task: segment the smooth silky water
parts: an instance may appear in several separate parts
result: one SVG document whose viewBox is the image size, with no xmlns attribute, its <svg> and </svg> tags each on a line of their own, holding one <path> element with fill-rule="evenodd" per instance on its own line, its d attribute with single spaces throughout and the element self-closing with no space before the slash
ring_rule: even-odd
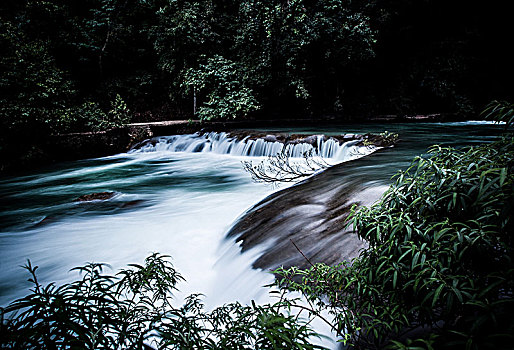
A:
<svg viewBox="0 0 514 350">
<path fill-rule="evenodd" d="M 242 160 L 257 160 L 280 150 L 280 145 L 255 145 L 249 150 L 243 143 L 228 145 L 224 134 L 212 134 L 209 139 L 187 136 L 157 138 L 154 142 L 134 151 L 107 157 L 62 163 L 17 175 L 0 178 L 0 306 L 28 293 L 27 273 L 21 267 L 29 258 L 38 268 L 40 282 L 44 284 L 55 281 L 59 284 L 78 278 L 70 269 L 88 262 L 105 262 L 110 264 L 114 272 L 130 263 L 140 263 L 153 251 L 172 256 L 174 266 L 186 279 L 179 287 L 178 300 L 192 293 L 203 293 L 208 309 L 235 300 L 247 303 L 253 299 L 259 302 L 270 301 L 267 288 L 261 287 L 272 282 L 272 274 L 251 268 L 252 263 L 259 255 L 259 247 L 241 254 L 239 245 L 224 236 L 231 226 L 245 210 L 272 193 L 276 188 L 253 182 L 241 165 Z M 378 152 L 367 162 L 359 162 L 359 168 L 349 167 L 348 174 L 340 176 L 343 182 L 346 176 L 359 176 L 367 187 L 385 187 L 394 173 L 407 167 L 412 157 L 424 153 L 431 144 L 449 145 L 458 147 L 491 141 L 501 133 L 501 126 L 480 122 L 459 123 L 371 124 L 318 128 L 272 129 L 259 131 L 336 135 L 344 133 L 391 132 L 400 134 L 400 141 L 396 147 Z M 334 162 L 362 156 L 369 152 L 349 144 L 342 148 L 327 151 Z M 74 202 L 80 195 L 109 191 L 117 193 L 112 199 L 104 201 Z"/>
</svg>

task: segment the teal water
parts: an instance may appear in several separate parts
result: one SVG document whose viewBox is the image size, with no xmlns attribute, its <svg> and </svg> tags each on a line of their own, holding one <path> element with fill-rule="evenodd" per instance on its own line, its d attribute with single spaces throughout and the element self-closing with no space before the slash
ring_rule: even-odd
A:
<svg viewBox="0 0 514 350">
<path fill-rule="evenodd" d="M 62 163 L 0 179 L 0 306 L 27 293 L 27 275 L 20 267 L 28 259 L 40 266 L 39 275 L 41 283 L 70 281 L 77 276 L 70 269 L 90 261 L 110 263 L 115 271 L 129 263 L 140 263 L 149 253 L 157 251 L 172 256 L 176 267 L 188 281 L 179 286 L 179 297 L 195 292 L 204 293 L 208 308 L 230 301 L 267 300 L 267 290 L 261 287 L 271 281 L 271 274 L 251 268 L 251 264 L 259 254 L 259 248 L 242 254 L 234 241 L 225 238 L 226 232 L 244 211 L 277 189 L 254 182 L 241 166 L 241 161 L 252 157 L 213 153 L 176 152 L 162 149 L 156 151 L 125 153 L 107 157 Z M 400 141 L 395 148 L 376 153 L 368 162 L 364 157 L 351 174 L 341 175 L 341 182 L 347 176 L 359 176 L 368 187 L 389 185 L 392 175 L 400 169 L 405 169 L 414 156 L 424 153 L 431 144 L 439 144 L 460 147 L 492 141 L 502 132 L 501 126 L 478 122 L 462 123 L 375 124 L 308 128 L 261 130 L 313 134 L 332 134 L 378 132 L 386 131 L 400 134 Z M 73 201 L 81 195 L 112 190 L 116 194 L 111 200 L 82 203 Z"/>
</svg>

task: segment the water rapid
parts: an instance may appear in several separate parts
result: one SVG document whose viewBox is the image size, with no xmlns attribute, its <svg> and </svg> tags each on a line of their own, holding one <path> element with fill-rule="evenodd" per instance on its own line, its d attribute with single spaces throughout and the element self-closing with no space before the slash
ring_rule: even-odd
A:
<svg viewBox="0 0 514 350">
<path fill-rule="evenodd" d="M 323 135 L 314 135 L 307 137 L 301 142 L 287 143 L 276 141 L 272 134 L 266 137 L 252 137 L 248 134 L 240 138 L 224 132 L 210 132 L 152 138 L 128 153 L 165 152 L 210 153 L 243 157 L 271 157 L 283 151 L 289 156 L 295 158 L 302 158 L 306 153 L 332 161 L 341 162 L 361 157 L 371 153 L 377 149 L 373 146 L 362 146 L 360 139 L 342 142 L 334 138 L 328 138 Z"/>
<path fill-rule="evenodd" d="M 78 276 L 69 269 L 92 261 L 110 263 L 114 272 L 130 263 L 141 263 L 146 256 L 155 251 L 172 256 L 175 267 L 183 274 L 187 281 L 179 285 L 178 300 L 191 293 L 204 293 L 207 307 L 211 308 L 224 303 L 237 300 L 246 303 L 254 299 L 260 302 L 269 301 L 268 290 L 262 286 L 273 281 L 270 273 L 251 267 L 274 243 L 273 239 L 262 241 L 241 253 L 240 243 L 226 235 L 246 210 L 275 192 L 273 188 L 251 182 L 250 176 L 243 171 L 240 161 L 273 155 L 282 149 L 283 143 L 261 139 L 233 138 L 228 133 L 209 133 L 154 138 L 130 152 L 101 158 L 62 163 L 12 176 L 0 177 L 0 305 L 4 306 L 15 298 L 25 295 L 30 284 L 26 280 L 28 276 L 20 267 L 29 259 L 38 266 L 40 283 L 71 281 Z M 396 171 L 405 168 L 413 157 L 426 151 L 428 146 L 435 143 L 460 146 L 490 141 L 497 136 L 501 128 L 484 123 L 444 124 L 420 124 L 372 125 L 294 129 L 295 133 L 309 135 L 378 132 L 386 130 L 399 133 L 401 141 L 395 148 L 378 152 L 330 173 L 321 181 L 330 184 L 358 182 L 360 188 L 369 190 L 385 188 Z M 341 143 L 317 136 L 314 142 L 288 146 L 292 156 L 300 156 L 306 150 L 314 149 L 317 155 L 340 162 L 367 154 L 370 150 L 351 141 Z M 322 191 L 332 191 L 335 185 L 325 186 L 309 185 L 309 196 L 316 203 L 302 206 L 303 210 L 318 213 L 330 196 Z M 105 201 L 75 202 L 81 195 L 104 191 L 115 192 L 114 197 Z M 275 202 L 278 213 L 289 210 L 287 202 Z M 292 130 L 261 130 L 265 135 L 273 131 L 288 132 Z M 284 189 L 279 196 L 288 199 L 288 189 Z M 304 220 L 316 217 L 302 214 Z M 287 225 L 295 224 L 291 216 Z M 317 222 L 313 221 L 309 225 L 314 228 Z"/>
</svg>

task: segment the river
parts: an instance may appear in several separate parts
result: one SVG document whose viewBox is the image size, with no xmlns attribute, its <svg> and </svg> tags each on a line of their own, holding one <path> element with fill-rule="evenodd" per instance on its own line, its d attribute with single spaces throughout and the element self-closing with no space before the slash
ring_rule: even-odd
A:
<svg viewBox="0 0 514 350">
<path fill-rule="evenodd" d="M 70 269 L 88 262 L 108 262 L 115 271 L 131 263 L 140 263 L 153 251 L 173 256 L 174 267 L 187 279 L 179 287 L 178 299 L 192 293 L 203 293 L 208 309 L 236 299 L 246 304 L 253 299 L 263 303 L 268 300 L 268 290 L 262 286 L 271 282 L 273 277 L 268 272 L 252 268 L 253 263 L 267 248 L 266 241 L 243 252 L 235 239 L 225 237 L 228 231 L 245 211 L 274 192 L 277 188 L 253 182 L 241 165 L 242 160 L 257 160 L 261 156 L 276 151 L 278 146 L 256 145 L 249 152 L 242 143 L 228 147 L 224 134 L 213 134 L 207 143 L 201 138 L 186 136 L 162 138 L 135 151 L 106 157 L 61 163 L 0 179 L 0 306 L 26 294 L 30 285 L 26 280 L 28 276 L 21 267 L 29 258 L 39 269 L 39 279 L 43 284 L 53 281 L 60 283 L 72 280 L 77 276 Z M 345 181 L 345 176 L 359 177 L 364 187 L 384 188 L 391 182 L 390 177 L 400 169 L 405 169 L 413 157 L 426 151 L 431 144 L 462 146 L 491 141 L 501 132 L 501 127 L 483 122 L 456 123 L 373 124 L 294 129 L 295 133 L 334 135 L 343 133 L 392 132 L 401 135 L 397 146 L 361 159 L 357 166 L 337 176 L 338 181 Z M 104 191 L 115 192 L 113 199 L 103 201 L 81 202 L 74 201 L 81 195 Z M 347 153 L 349 145 L 345 151 L 332 150 L 328 156 L 340 161 L 356 156 L 356 150 Z M 263 130 L 263 132 L 293 132 L 288 129 Z"/>
</svg>

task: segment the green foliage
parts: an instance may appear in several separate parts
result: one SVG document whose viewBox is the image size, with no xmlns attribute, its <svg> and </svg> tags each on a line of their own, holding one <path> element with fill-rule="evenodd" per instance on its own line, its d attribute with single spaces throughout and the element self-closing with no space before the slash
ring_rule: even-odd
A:
<svg viewBox="0 0 514 350">
<path fill-rule="evenodd" d="M 70 100 L 75 92 L 72 85 L 61 70 L 57 68 L 55 60 L 49 53 L 49 47 L 45 41 L 31 40 L 16 28 L 15 24 L 10 22 L 2 22 L 0 34 L 0 45 L 2 49 L 2 55 L 0 59 L 0 122 L 3 130 L 11 133 L 34 127 L 40 132 L 49 132 L 56 128 L 56 111 L 66 105 Z"/>
<path fill-rule="evenodd" d="M 513 216 L 514 208 L 514 139 L 509 135 L 496 143 L 463 150 L 433 146 L 430 158 L 417 158 L 408 170 L 397 175 L 396 181 L 377 204 L 369 208 L 361 208 L 353 213 L 352 222 L 360 237 L 368 242 L 369 248 L 363 251 L 353 262 L 334 267 L 318 265 L 307 271 L 291 270 L 278 272 L 282 277 L 280 284 L 290 289 L 302 291 L 322 308 L 329 308 L 335 317 L 333 325 L 343 338 L 358 348 L 381 348 L 395 339 L 397 347 L 413 334 L 423 334 L 422 340 L 428 341 L 430 333 L 440 335 L 430 341 L 434 348 L 494 349 L 513 342 L 514 322 L 511 315 L 514 310 Z"/>
<path fill-rule="evenodd" d="M 514 104 L 510 103 L 506 101 L 497 101 L 495 100 L 488 104 L 482 114 L 487 119 L 491 119 L 498 123 L 502 122 L 506 124 L 505 128 L 508 129 L 514 122 Z"/>
<path fill-rule="evenodd" d="M 200 64 L 199 69 L 190 69 L 186 72 L 184 85 L 189 87 L 189 89 L 199 93 L 207 91 L 206 101 L 199 107 L 198 114 L 200 120 L 223 119 L 231 119 L 245 116 L 251 112 L 257 110 L 259 106 L 257 101 L 253 95 L 253 91 L 244 85 L 245 77 L 243 69 L 235 63 L 228 60 L 220 56 L 215 56 L 208 59 L 205 64 Z"/>
<path fill-rule="evenodd" d="M 242 62 L 248 67 L 255 79 L 279 96 L 296 98 L 300 102 L 309 101 L 321 91 L 314 91 L 321 81 L 337 88 L 338 84 L 332 80 L 334 74 L 340 73 L 349 63 L 368 59 L 374 56 L 374 32 L 370 26 L 369 19 L 364 13 L 364 6 L 356 3 L 352 7 L 342 0 L 320 1 L 313 2 L 298 0 L 285 2 L 275 1 L 270 3 L 250 0 L 241 3 L 239 9 L 239 22 L 234 45 Z M 333 96 L 336 91 L 322 91 Z"/>
<path fill-rule="evenodd" d="M 90 130 L 96 130 L 100 129 L 100 124 L 102 120 L 107 118 L 105 114 L 97 103 L 89 101 L 78 106 L 74 106 L 61 110 L 57 120 L 58 125 L 56 129 L 61 132 L 68 132 L 81 130 L 85 127 Z"/>
<path fill-rule="evenodd" d="M 195 65 L 199 57 L 215 47 L 219 42 L 219 35 L 215 33 L 213 28 L 215 16 L 214 12 L 214 6 L 212 1 L 176 1 L 170 1 L 158 10 L 158 22 L 152 28 L 150 34 L 159 58 L 158 64 L 160 69 L 174 77 L 172 83 L 175 88 L 179 88 L 180 83 L 186 71 Z"/>
<path fill-rule="evenodd" d="M 342 118 L 353 115 L 458 112 L 466 117 L 493 95 L 508 96 L 512 94 L 512 84 L 507 78 L 512 70 L 512 55 L 499 34 L 508 32 L 508 19 L 498 19 L 509 14 L 496 4 L 484 7 L 458 0 L 450 3 L 442 0 L 388 2 L 356 0 L 224 1 L 165 0 L 131 1 L 122 0 L 52 1 L 20 0 L 1 2 L 0 45 L 0 97 L 3 138 L 15 132 L 18 136 L 36 128 L 36 135 L 91 129 L 87 124 L 60 122 L 60 117 L 71 109 L 82 109 L 85 102 L 97 103 L 107 115 L 112 96 L 119 92 L 133 112 L 143 118 L 192 118 L 194 93 L 189 84 L 193 70 L 208 86 L 197 94 L 200 117 L 207 119 L 222 116 L 232 119 L 261 109 L 263 116 L 275 111 L 286 117 L 301 114 L 336 114 Z M 218 78 L 207 72 L 219 64 L 235 70 Z M 231 85 L 230 93 L 226 92 L 227 85 Z M 72 129 L 60 129 L 64 124 Z"/>
<path fill-rule="evenodd" d="M 84 85 L 72 79 L 72 71 L 76 68 L 62 63 L 61 52 L 66 51 L 69 57 L 74 57 L 78 45 L 83 56 L 82 62 L 99 59 L 98 54 L 90 51 L 94 45 L 93 35 L 102 25 L 91 24 L 91 30 L 88 35 L 84 32 L 86 27 L 80 27 L 85 21 L 74 21 L 78 18 L 66 19 L 66 11 L 73 15 L 75 8 L 59 1 L 52 2 L 22 1 L 14 8 L 0 25 L 0 45 L 2 52 L 0 59 L 0 138 L 8 145 L 21 136 L 39 138 L 52 134 L 76 131 L 103 130 L 125 124 L 130 120 L 129 109 L 118 94 L 111 103 L 106 97 L 99 99 L 85 95 L 78 88 Z M 88 45 L 79 45 L 75 34 L 84 36 L 82 40 L 88 40 Z M 117 17 L 110 9 L 109 17 Z M 97 21 L 102 21 L 102 16 L 98 15 Z M 75 31 L 71 31 L 70 26 L 75 26 Z M 89 70 L 84 65 L 80 69 Z M 112 96 L 111 91 L 104 96 Z"/>
<path fill-rule="evenodd" d="M 126 104 L 118 93 L 115 98 L 111 103 L 111 108 L 107 114 L 107 120 L 102 121 L 105 123 L 100 123 L 99 127 L 104 129 L 123 126 L 129 123 L 131 119 L 131 114 Z"/>
<path fill-rule="evenodd" d="M 512 56 L 495 54 L 505 49 L 498 33 L 505 32 L 494 28 L 508 25 L 508 21 L 497 20 L 495 6 L 470 6 L 462 0 L 450 4 L 444 0 L 387 2 L 357 0 L 225 1 L 162 0 L 136 1 L 117 0 L 53 1 L 21 0 L 1 2 L 0 46 L 3 54 L 0 60 L 1 121 L 6 137 L 14 131 L 19 135 L 38 129 L 37 135 L 91 129 L 87 124 L 61 122 L 61 116 L 90 102 L 95 103 L 107 114 L 112 96 L 119 92 L 133 112 L 143 118 L 191 118 L 194 110 L 192 99 L 197 98 L 199 115 L 202 119 L 239 117 L 260 110 L 264 116 L 273 111 L 285 115 L 336 113 L 340 116 L 398 113 L 456 112 L 468 116 L 494 92 L 482 87 L 492 85 L 493 76 L 501 96 L 510 96 L 513 87 L 507 79 Z M 207 86 L 195 96 L 190 79 L 203 81 Z M 478 15 L 488 20 L 469 22 Z M 222 74 L 218 77 L 210 71 L 219 68 Z M 483 16 L 489 11 L 495 15 Z"/>
<path fill-rule="evenodd" d="M 79 280 L 60 286 L 52 284 L 44 287 L 37 281 L 36 268 L 29 263 L 24 267 L 30 272 L 33 288 L 28 296 L 15 301 L 1 311 L 0 340 L 2 349 L 145 349 L 154 347 L 160 349 L 317 349 L 321 347 L 310 344 L 309 337 L 316 336 L 306 323 L 287 313 L 287 303 L 279 302 L 273 305 L 257 305 L 245 306 L 238 303 L 229 304 L 218 308 L 209 313 L 205 312 L 199 295 L 188 296 L 180 308 L 173 305 L 173 291 L 183 278 L 173 267 L 166 256 L 152 253 L 145 261 L 144 265 L 135 264 L 113 276 L 104 273 L 105 264 L 90 263 L 83 267 L 75 268 L 83 277 Z"/>
<path fill-rule="evenodd" d="M 87 130 L 98 131 L 121 127 L 129 123 L 132 116 L 126 104 L 118 93 L 114 100 L 110 102 L 111 108 L 106 114 L 98 103 L 89 101 L 78 106 L 74 106 L 61 111 L 57 111 L 59 115 L 57 120 L 58 124 L 56 129 L 61 132 L 81 130 Z"/>
<path fill-rule="evenodd" d="M 202 118 L 209 119 L 220 113 L 233 118 L 233 114 L 224 112 L 242 100 L 240 111 L 249 112 L 256 108 L 256 100 L 272 104 L 279 100 L 300 102 L 303 107 L 309 105 L 313 97 L 320 98 L 319 94 L 327 92 L 335 99 L 338 81 L 333 74 L 339 72 L 351 62 L 365 60 L 373 56 L 374 34 L 362 5 L 349 6 L 345 1 L 339 0 L 310 2 L 304 0 L 267 2 L 251 0 L 240 2 L 229 2 L 221 4 L 211 1 L 171 1 L 159 11 L 160 21 L 151 31 L 159 58 L 159 67 L 172 77 L 174 88 L 191 86 L 192 72 L 197 72 L 202 82 L 207 80 L 213 84 L 199 99 L 206 107 L 200 114 Z M 232 82 L 237 91 L 229 94 L 213 90 L 226 90 L 226 82 Z M 220 67 L 221 76 L 217 77 L 208 72 Z M 329 91 L 315 90 L 320 84 L 330 86 Z M 190 89 L 186 89 L 188 97 L 194 94 Z M 204 57 L 210 57 L 206 64 Z M 217 89 L 216 83 L 223 85 Z"/>
</svg>

